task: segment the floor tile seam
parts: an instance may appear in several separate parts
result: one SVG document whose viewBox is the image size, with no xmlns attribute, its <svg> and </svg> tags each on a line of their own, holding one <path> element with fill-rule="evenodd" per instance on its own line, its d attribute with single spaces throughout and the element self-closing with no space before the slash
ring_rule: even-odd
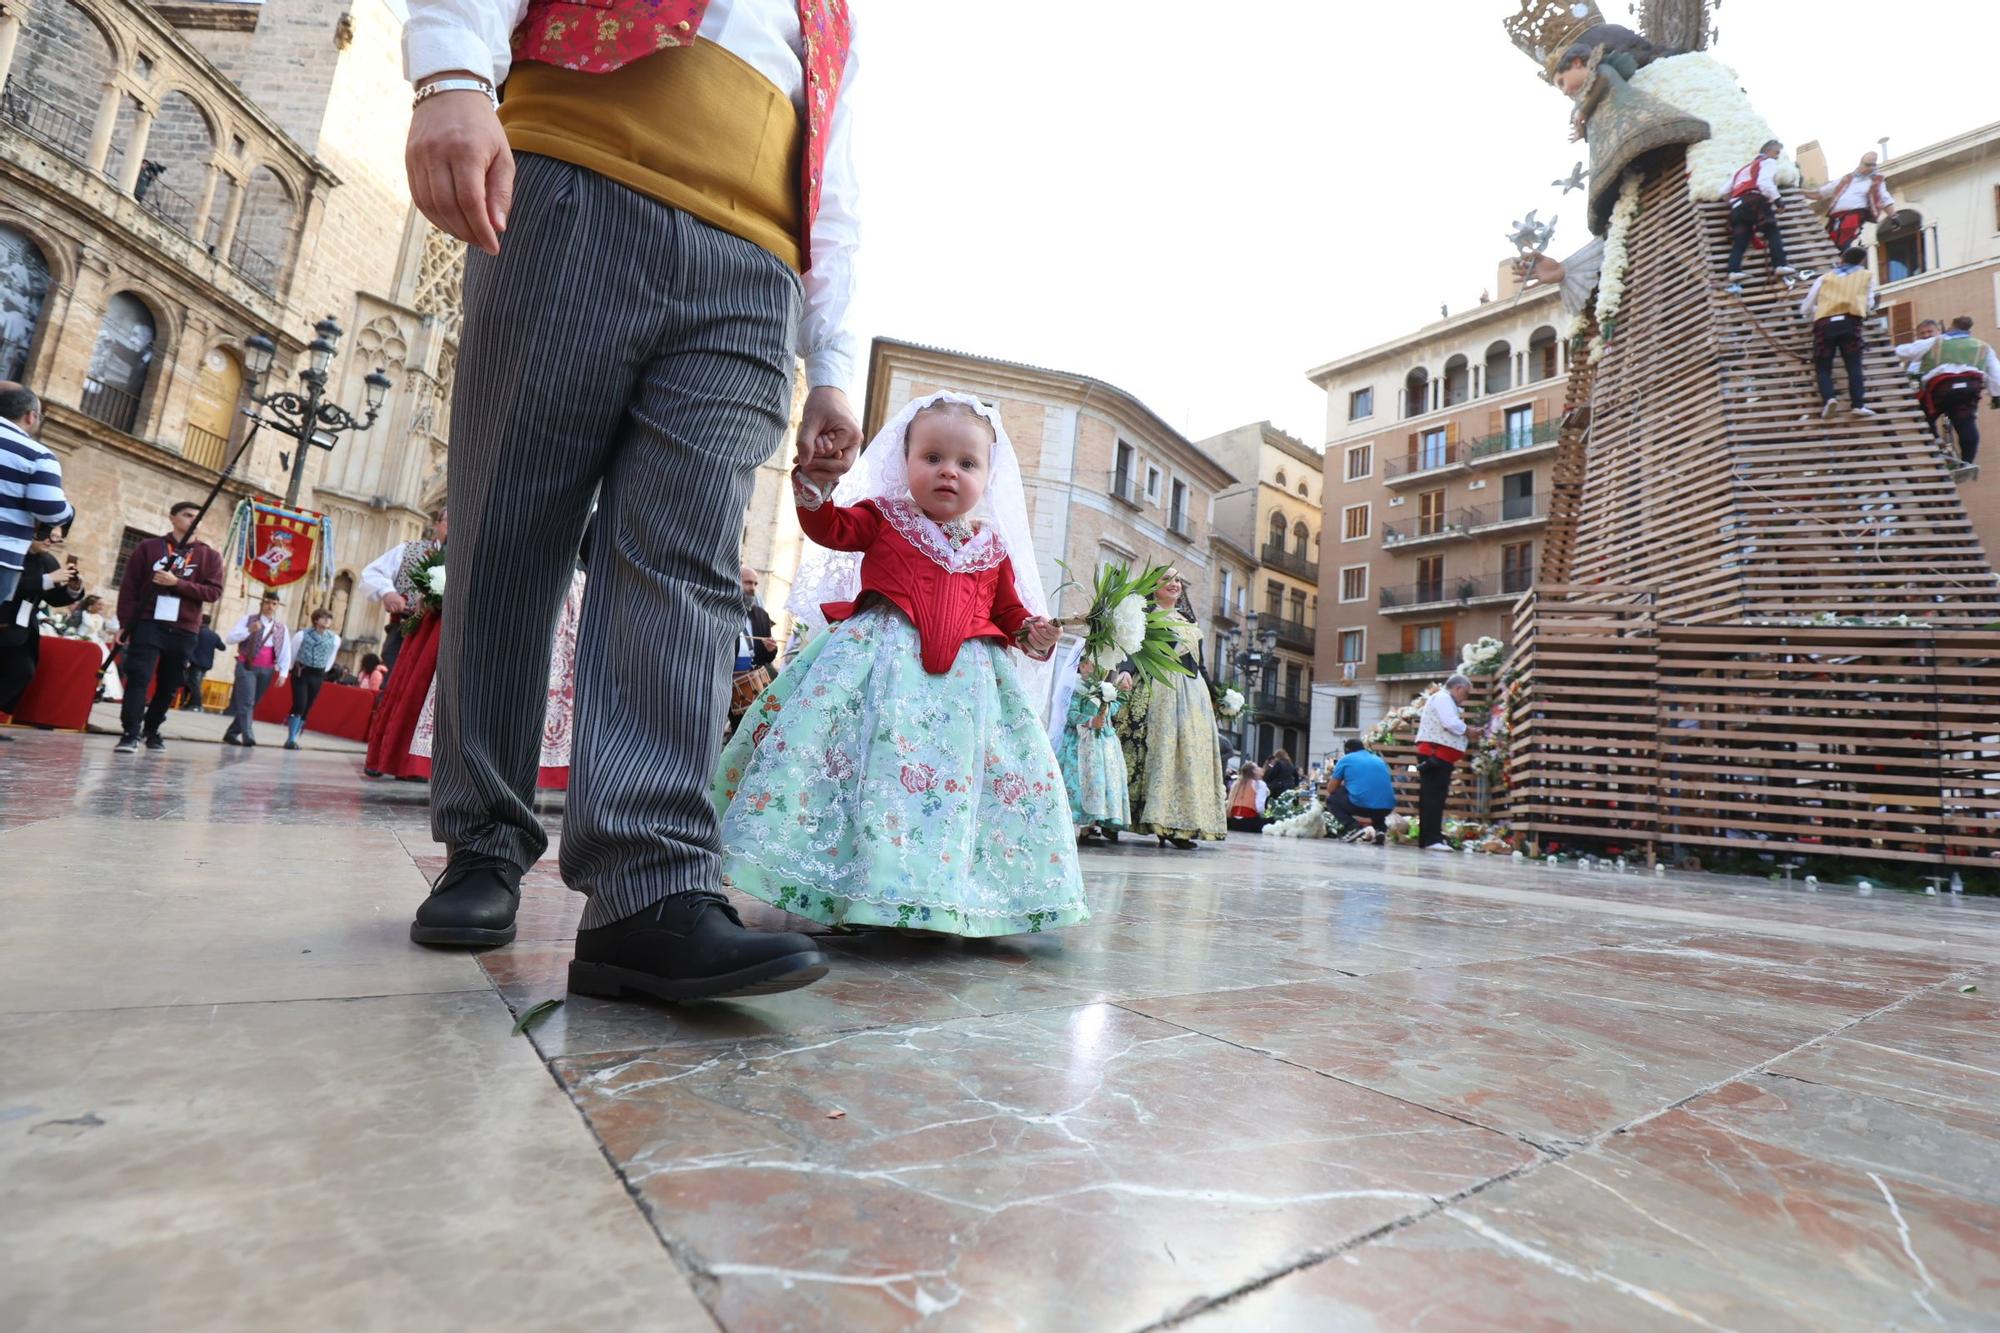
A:
<svg viewBox="0 0 2000 1333">
<path fill-rule="evenodd" d="M 1210 1312 L 1294 1274 L 1322 1264 L 1458 1205 L 1468 1198 L 1505 1184 L 1521 1181 L 1549 1167 L 1565 1167 L 1573 1172 L 1570 1159 L 1601 1149 L 1605 1143 L 1726 1086 L 1768 1073 L 1771 1065 L 1841 1031 L 1915 1000 L 1914 993 L 1860 1017 L 1831 1032 L 1811 1039 L 1756 1066 L 1738 1072 L 1648 1114 L 1629 1120 L 1569 1149 L 1551 1148 L 1507 1131 L 1497 1131 L 1537 1149 L 1537 1157 L 1512 1170 L 1479 1183 L 1451 1197 L 1308 1257 L 1297 1263 L 1142 1327 L 1140 1333 L 1175 1327 L 1197 1316 Z M 1480 1128 L 1492 1128 L 1437 1108 L 1422 1108 Z M 1322 1071 L 1308 1070 L 1351 1086 L 1367 1087 Z M 1307 1068 L 1272 1052 L 1257 1052 L 1282 1063 Z M 1375 1089 L 1366 1089 L 1416 1107 L 1422 1105 Z"/>
<path fill-rule="evenodd" d="M 210 1000 L 165 1004 L 97 1006 L 27 1010 L 0 1010 L 0 1021 L 19 1018 L 52 1017 L 92 1014 L 141 1013 L 151 1011 L 168 1012 L 185 1009 L 214 1009 L 259 1006 L 334 1003 L 488 993 L 496 991 L 489 981 L 488 985 L 346 995 L 298 996 L 224 1000 Z"/>
<path fill-rule="evenodd" d="M 1775 1069 L 1765 1070 L 1761 1077 L 1798 1083 L 1905 1108 L 1927 1114 L 1935 1114 L 1942 1110 L 1950 1114 L 1971 1114 L 1977 1109 L 1975 1104 L 1968 1104 L 1965 1109 L 1918 1102 L 1842 1083 L 1833 1083 Z"/>
<path fill-rule="evenodd" d="M 1768 1074 L 1774 1065 L 1846 1032 L 1859 1025 L 1906 1006 L 1937 986 L 1950 984 L 1950 979 L 1919 990 L 1852 1019 L 1827 1032 L 1820 1033 L 1766 1059 L 1695 1090 L 1662 1107 L 1607 1129 L 1555 1155 L 1552 1160 L 1562 1162 L 1597 1151 L 1618 1136 L 1629 1133 L 1734 1083 L 1744 1082 Z"/>
<path fill-rule="evenodd" d="M 614 1179 L 623 1190 L 641 1222 L 655 1237 L 670 1264 L 719 1333 L 726 1333 L 727 1328 L 705 1291 L 719 1289 L 719 1282 L 701 1262 L 670 1236 L 660 1224 L 650 1203 L 608 1146 L 590 1114 L 552 1061 L 535 1052 L 546 1074 L 569 1104 Z"/>
<path fill-rule="evenodd" d="M 1330 1262 L 1392 1234 L 1437 1217 L 1486 1190 L 1512 1182 L 1547 1164 L 1546 1160 L 1536 1160 L 1478 1182 L 1448 1196 L 1434 1199 L 1425 1206 L 1334 1244 L 1308 1253 L 1294 1262 L 1213 1297 L 1197 1298 L 1172 1314 L 1139 1327 L 1134 1333 L 1149 1333 L 1179 1327 L 1195 1318 L 1214 1312 L 1289 1277 Z"/>
<path fill-rule="evenodd" d="M 1538 1142 L 1518 1132 L 1487 1124 L 1462 1113 L 1433 1106 L 1352 1078 L 1321 1069 L 1277 1052 L 1245 1043 L 1173 1020 L 1132 1010 L 1126 1005 L 1117 1003 L 1118 1007 L 1240 1051 L 1326 1079 L 1352 1089 L 1381 1097 L 1419 1111 L 1444 1118 L 1466 1126 L 1513 1140 L 1548 1158 L 1560 1157 L 1561 1150 Z"/>
<path fill-rule="evenodd" d="M 1519 903 L 1523 905 L 1571 907 L 1597 915 L 1624 915 L 1634 920 L 1690 926 L 1697 933 L 1744 933 L 1897 953 L 1920 953 L 1937 948 L 1938 940 L 1897 935 L 1867 935 L 1858 927 L 1767 921 L 1755 918 L 1702 912 L 1692 909 L 1621 903 L 1603 899 L 1568 896 L 1542 889 L 1510 889 L 1493 886 L 1460 885 L 1458 896 Z M 1947 944 L 1971 961 L 2000 964 L 2000 945 L 1947 940 Z M 1395 887 L 1419 887 L 1425 882 L 1416 880 Z M 2000 931 L 2000 918 L 1995 918 L 1994 928 Z"/>
</svg>

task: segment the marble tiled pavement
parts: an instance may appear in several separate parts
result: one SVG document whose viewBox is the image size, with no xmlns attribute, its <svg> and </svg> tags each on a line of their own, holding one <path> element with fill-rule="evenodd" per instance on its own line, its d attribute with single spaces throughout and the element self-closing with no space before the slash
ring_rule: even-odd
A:
<svg viewBox="0 0 2000 1333">
<path fill-rule="evenodd" d="M 957 943 L 878 935 L 827 940 L 837 970 L 812 989 L 762 1001 L 672 1008 L 574 998 L 521 1037 L 513 1014 L 558 995 L 579 905 L 547 868 L 529 876 L 518 943 L 477 957 L 411 947 L 407 916 L 437 866 L 419 787 L 362 782 L 352 756 L 180 745 L 164 756 L 113 757 L 108 739 L 15 732 L 0 763 L 0 1326 L 24 1329 L 1023 1329 L 1791 1329 L 2000 1328 L 2000 903 L 1678 876 L 1661 879 L 1245 837 L 1185 855 L 1131 844 L 1085 854 L 1095 921 L 1048 937 Z"/>
</svg>

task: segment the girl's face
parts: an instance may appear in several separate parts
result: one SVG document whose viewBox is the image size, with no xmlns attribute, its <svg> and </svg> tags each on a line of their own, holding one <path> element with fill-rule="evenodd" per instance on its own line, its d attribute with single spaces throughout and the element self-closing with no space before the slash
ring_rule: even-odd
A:
<svg viewBox="0 0 2000 1333">
<path fill-rule="evenodd" d="M 1157 585 L 1156 599 L 1157 605 L 1170 608 L 1178 605 L 1183 591 L 1183 585 L 1179 579 L 1165 579 Z"/>
<path fill-rule="evenodd" d="M 985 420 L 969 415 L 925 412 L 917 416 L 910 426 L 906 443 L 906 458 L 911 493 L 921 509 L 933 519 L 944 523 L 968 515 L 980 502 L 988 483 L 994 440 Z"/>
</svg>

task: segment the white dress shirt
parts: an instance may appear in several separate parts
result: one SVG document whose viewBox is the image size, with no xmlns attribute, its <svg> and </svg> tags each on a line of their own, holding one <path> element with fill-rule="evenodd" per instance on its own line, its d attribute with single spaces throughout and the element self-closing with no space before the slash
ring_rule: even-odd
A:
<svg viewBox="0 0 2000 1333">
<path fill-rule="evenodd" d="M 1780 202 L 1781 195 L 1777 182 L 1777 159 L 1761 156 L 1756 160 L 1753 180 L 1755 188 L 1769 200 L 1774 203 Z"/>
<path fill-rule="evenodd" d="M 394 591 L 394 581 L 404 559 L 406 543 L 399 543 L 365 567 L 360 576 L 360 585 L 367 599 L 379 603 L 388 592 Z"/>
<path fill-rule="evenodd" d="M 1880 178 L 1859 172 L 1853 174 L 1846 187 L 1830 204 L 1829 213 L 1872 212 L 1873 206 L 1871 197 Z M 1881 192 L 1883 210 L 1894 210 L 1895 202 L 1883 185 Z M 1831 197 L 1838 182 L 1833 182 L 1821 190 L 1822 197 Z"/>
<path fill-rule="evenodd" d="M 803 277 L 805 307 L 799 342 L 811 387 L 850 388 L 856 369 L 858 341 L 848 324 L 854 281 L 854 257 L 859 245 L 858 194 L 852 148 L 858 40 L 852 33 L 830 127 L 818 215 L 812 224 L 810 265 Z M 511 66 L 511 36 L 525 14 L 528 0 L 409 0 L 404 37 L 405 73 L 413 83 L 443 71 L 462 69 L 503 84 Z M 804 114 L 805 75 L 796 0 L 711 0 L 696 36 L 729 50 L 771 81 Z"/>
<path fill-rule="evenodd" d="M 281 679 L 290 673 L 292 662 L 292 637 L 282 621 L 274 619 L 270 622 L 271 643 L 275 653 L 275 677 Z M 243 645 L 251 635 L 251 623 L 256 613 L 246 613 L 224 636 L 225 643 L 232 645 Z"/>
</svg>

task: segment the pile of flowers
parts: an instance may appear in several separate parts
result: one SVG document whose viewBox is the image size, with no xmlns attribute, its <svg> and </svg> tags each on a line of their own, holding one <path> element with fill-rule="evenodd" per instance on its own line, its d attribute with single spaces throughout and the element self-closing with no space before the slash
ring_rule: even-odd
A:
<svg viewBox="0 0 2000 1333">
<path fill-rule="evenodd" d="M 1613 207 L 1605 244 L 1596 305 L 1599 333 L 1591 351 L 1594 356 L 1602 350 L 1602 345 L 1615 333 L 1615 320 L 1623 298 L 1631 232 L 1640 212 L 1638 173 L 1627 174 L 1621 184 L 1619 196 Z"/>
<path fill-rule="evenodd" d="M 418 595 L 409 615 L 409 628 L 414 629 L 426 616 L 442 612 L 446 580 L 445 551 L 439 546 L 427 554 L 411 572 L 411 582 Z"/>
<path fill-rule="evenodd" d="M 1155 565 L 1134 578 L 1123 564 L 1107 564 L 1099 571 L 1092 592 L 1092 599 L 1083 621 L 1084 657 L 1102 670 L 1112 671 L 1128 660 L 1142 679 L 1160 683 L 1193 673 L 1181 662 L 1175 611 L 1157 606 L 1153 598 L 1168 570 Z M 1055 591 L 1058 596 L 1067 587 L 1082 586 L 1071 579 Z"/>
<path fill-rule="evenodd" d="M 1477 640 L 1463 646 L 1458 671 L 1469 676 L 1490 675 L 1498 670 L 1505 654 L 1505 645 L 1499 640 L 1491 636 L 1483 636 Z"/>
<path fill-rule="evenodd" d="M 1707 122 L 1712 133 L 1706 141 L 1688 146 L 1686 157 L 1690 195 L 1696 201 L 1724 199 L 1736 172 L 1758 155 L 1763 144 L 1776 137 L 1767 121 L 1753 108 L 1734 71 L 1706 52 L 1694 52 L 1655 61 L 1635 73 L 1629 85 Z M 1794 161 L 1786 157 L 1779 159 L 1778 185 L 1798 186 L 1801 176 Z"/>
<path fill-rule="evenodd" d="M 1432 683 L 1405 705 L 1386 713 L 1367 734 L 1366 741 L 1372 747 L 1393 744 L 1397 739 L 1399 731 L 1405 727 L 1415 728 L 1419 723 L 1425 706 L 1442 687 L 1442 683 Z"/>
</svg>

